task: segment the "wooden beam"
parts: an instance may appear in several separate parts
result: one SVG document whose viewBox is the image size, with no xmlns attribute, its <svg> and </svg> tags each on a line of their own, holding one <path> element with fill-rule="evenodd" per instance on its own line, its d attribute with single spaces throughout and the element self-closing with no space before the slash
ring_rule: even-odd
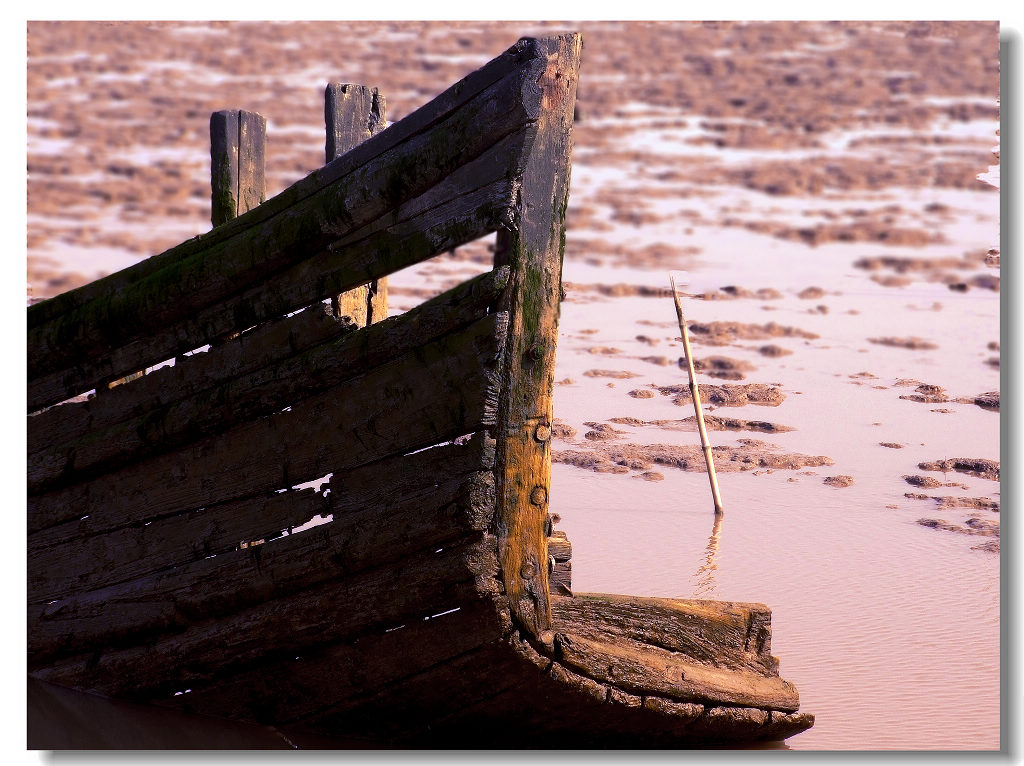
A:
<svg viewBox="0 0 1024 766">
<path fill-rule="evenodd" d="M 326 392 L 297 402 L 292 408 L 244 424 L 173 451 L 156 456 L 94 480 L 29 498 L 28 527 L 30 533 L 86 516 L 97 531 L 151 520 L 166 515 L 299 484 L 336 471 L 347 470 L 393 454 L 406 453 L 474 432 L 493 423 L 507 317 L 499 311 L 465 328 L 418 348 Z"/>
<path fill-rule="evenodd" d="M 325 118 L 327 134 L 326 149 L 326 162 L 330 162 L 383 130 L 386 124 L 386 104 L 384 96 L 375 88 L 359 85 L 335 83 L 328 83 L 325 93 Z M 350 316 L 359 327 L 387 318 L 387 278 L 383 277 L 331 298 L 335 316 Z"/>
<path fill-rule="evenodd" d="M 536 136 L 527 153 L 516 203 L 510 210 L 508 229 L 499 242 L 499 258 L 510 266 L 510 285 L 501 307 L 509 312 L 511 333 L 506 355 L 497 435 L 499 552 L 504 580 L 515 622 L 524 631 L 550 647 L 550 613 L 546 527 L 550 485 L 550 439 L 555 356 L 571 152 L 571 132 L 581 48 L 581 36 L 573 34 L 538 41 L 544 62 L 524 89 L 540 113 Z"/>
<path fill-rule="evenodd" d="M 394 125 L 278 196 L 285 202 L 271 200 L 201 237 L 156 257 L 157 264 L 102 280 L 80 289 L 95 299 L 67 298 L 57 307 L 34 311 L 48 302 L 29 307 L 29 343 L 30 411 L 68 398 L 54 391 L 36 390 L 36 381 L 49 374 L 60 374 L 70 397 L 93 384 L 91 377 L 77 367 L 148 335 L 176 325 L 206 307 L 222 304 L 272 275 L 325 250 L 333 242 L 420 195 L 506 137 L 535 125 L 540 113 L 540 101 L 522 97 L 541 66 L 537 45 L 527 44 L 511 55 L 517 61 L 509 75 L 425 124 L 416 113 L 408 118 L 419 130 Z M 112 370 L 131 362 L 125 373 L 201 344 L 218 331 L 193 336 L 165 335 L 164 345 L 147 347 L 144 363 L 130 354 Z M 237 301 L 233 304 L 239 329 L 270 318 Z M 370 279 L 406 264 L 395 258 L 383 269 L 369 267 Z"/>
</svg>

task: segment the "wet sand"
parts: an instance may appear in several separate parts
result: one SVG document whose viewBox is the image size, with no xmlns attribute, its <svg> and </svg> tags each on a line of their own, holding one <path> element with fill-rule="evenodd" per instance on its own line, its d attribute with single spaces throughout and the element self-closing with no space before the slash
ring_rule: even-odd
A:
<svg viewBox="0 0 1024 766">
<path fill-rule="evenodd" d="M 998 747 L 999 669 L 999 191 L 978 176 L 998 179 L 998 28 L 990 23 L 413 23 L 30 23 L 28 97 L 28 276 L 33 299 L 47 298 L 209 230 L 208 114 L 234 106 L 268 116 L 268 196 L 323 164 L 323 89 L 328 79 L 376 85 L 386 94 L 389 120 L 397 120 L 525 35 L 575 28 L 584 33 L 555 390 L 556 448 L 551 501 L 574 545 L 573 582 L 577 590 L 767 602 L 774 610 L 774 647 L 817 725 L 788 743 L 795 749 L 970 749 Z M 727 512 L 714 531 L 703 467 L 668 283 L 668 270 L 685 270 L 684 304 Z M 488 237 L 391 279 L 391 312 L 399 312 L 488 267 L 494 239 Z M 969 673 L 948 647 L 972 646 Z M 837 624 L 844 632 L 822 641 L 823 629 Z"/>
</svg>

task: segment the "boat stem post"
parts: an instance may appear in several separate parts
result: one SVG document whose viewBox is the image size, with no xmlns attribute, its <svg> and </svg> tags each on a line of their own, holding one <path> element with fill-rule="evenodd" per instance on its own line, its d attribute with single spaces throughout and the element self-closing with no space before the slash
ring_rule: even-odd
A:
<svg viewBox="0 0 1024 766">
<path fill-rule="evenodd" d="M 713 456 L 704 421 L 698 386 L 695 379 L 695 373 L 687 330 L 680 299 L 677 290 L 674 275 L 670 273 L 670 281 L 687 365 L 689 380 L 689 387 L 695 411 L 697 423 L 711 487 L 715 511 L 716 515 L 724 513 L 719 487 L 713 461 Z"/>
</svg>

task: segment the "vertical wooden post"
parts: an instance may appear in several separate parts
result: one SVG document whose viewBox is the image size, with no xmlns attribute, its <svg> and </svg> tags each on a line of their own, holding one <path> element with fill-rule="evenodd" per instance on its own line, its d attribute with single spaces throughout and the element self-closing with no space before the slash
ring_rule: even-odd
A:
<svg viewBox="0 0 1024 766">
<path fill-rule="evenodd" d="M 257 113 L 240 110 L 224 110 L 212 113 L 210 123 L 211 151 L 211 218 L 213 226 L 218 226 L 261 204 L 265 199 L 265 147 L 266 119 Z"/>
<path fill-rule="evenodd" d="M 211 220 L 214 228 L 237 217 L 265 201 L 265 151 L 266 119 L 258 113 L 241 110 L 224 110 L 212 113 L 210 123 L 211 153 Z M 237 331 L 212 340 L 210 346 L 216 346 L 238 335 Z"/>
<path fill-rule="evenodd" d="M 326 162 L 330 162 L 385 128 L 386 124 L 385 116 L 386 106 L 384 96 L 375 88 L 360 85 L 329 83 L 325 92 Z M 387 278 L 385 277 L 348 291 L 332 299 L 332 309 L 336 317 L 349 316 L 359 327 L 383 320 L 387 317 Z"/>
<path fill-rule="evenodd" d="M 564 240 L 564 221 L 568 199 L 572 124 L 581 47 L 581 36 L 573 34 L 538 41 L 547 64 L 536 80 L 537 91 L 524 89 L 524 97 L 536 100 L 537 132 L 526 159 L 520 188 L 510 211 L 508 230 L 499 233 L 495 261 L 510 267 L 509 285 L 498 308 L 509 312 L 510 330 L 506 347 L 496 433 L 498 501 L 496 528 L 503 579 L 514 619 L 521 629 L 547 647 L 552 647 L 547 538 L 550 477 L 552 404 Z"/>
</svg>

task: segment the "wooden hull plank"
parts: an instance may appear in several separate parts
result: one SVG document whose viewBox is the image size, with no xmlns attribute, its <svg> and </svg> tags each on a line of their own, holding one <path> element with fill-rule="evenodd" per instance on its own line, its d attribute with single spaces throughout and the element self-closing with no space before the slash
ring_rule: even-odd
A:
<svg viewBox="0 0 1024 766">
<path fill-rule="evenodd" d="M 304 400 L 290 409 L 247 423 L 174 452 L 162 454 L 93 481 L 29 498 L 29 533 L 88 515 L 96 531 L 148 521 L 165 515 L 298 485 L 336 471 L 347 470 L 393 454 L 409 452 L 474 432 L 493 422 L 498 354 L 504 342 L 504 314 L 491 314 L 465 329 L 432 342 L 319 395 Z"/>
</svg>

